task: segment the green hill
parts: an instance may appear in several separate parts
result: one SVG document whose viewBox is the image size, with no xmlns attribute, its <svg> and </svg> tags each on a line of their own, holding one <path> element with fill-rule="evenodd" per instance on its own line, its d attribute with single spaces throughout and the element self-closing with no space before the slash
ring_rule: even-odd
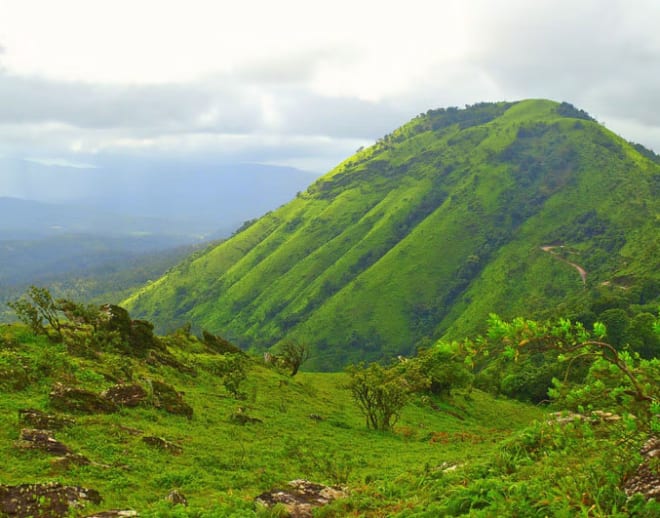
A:
<svg viewBox="0 0 660 518">
<path fill-rule="evenodd" d="M 588 320 L 608 308 L 652 303 L 660 295 L 660 167 L 656 155 L 623 140 L 571 105 L 539 99 L 512 103 L 482 103 L 467 108 L 430 110 L 343 162 L 287 204 L 257 220 L 208 253 L 187 260 L 124 302 L 132 313 L 154 321 L 162 331 L 187 323 L 223 335 L 246 348 L 261 350 L 288 339 L 306 340 L 315 350 L 307 368 L 332 369 L 359 359 L 375 359 L 413 352 L 420 342 L 441 337 L 461 337 L 480 330 L 486 314 L 548 316 L 558 311 Z"/>
</svg>

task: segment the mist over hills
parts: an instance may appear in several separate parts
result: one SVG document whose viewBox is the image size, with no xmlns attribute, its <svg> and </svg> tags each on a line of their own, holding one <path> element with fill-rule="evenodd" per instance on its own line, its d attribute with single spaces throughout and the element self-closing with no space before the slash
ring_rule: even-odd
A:
<svg viewBox="0 0 660 518">
<path fill-rule="evenodd" d="M 3 179 L 0 196 L 10 197 L 61 205 L 61 214 L 66 211 L 74 218 L 80 218 L 92 232 L 98 228 L 91 223 L 99 223 L 98 230 L 106 232 L 107 221 L 97 220 L 110 212 L 114 218 L 133 218 L 125 231 L 134 232 L 137 223 L 147 226 L 146 231 L 162 234 L 183 232 L 192 236 L 207 235 L 228 235 L 244 221 L 259 216 L 287 201 L 298 191 L 305 188 L 314 178 L 314 174 L 293 168 L 258 164 L 223 164 L 211 159 L 174 159 L 170 157 L 113 156 L 99 155 L 68 160 L 32 159 L 0 157 L 0 169 Z M 123 233 L 122 220 L 118 219 L 115 227 Z M 83 214 L 72 215 L 76 207 Z"/>
<path fill-rule="evenodd" d="M 658 235 L 660 171 L 656 155 L 631 144 L 599 125 L 588 114 L 566 103 L 534 100 L 510 103 L 482 103 L 463 109 L 429 110 L 336 167 L 279 210 L 273 211 L 219 246 L 178 266 L 125 301 L 131 312 L 155 321 L 162 330 L 189 322 L 257 350 L 291 339 L 308 340 L 315 350 L 310 368 L 332 369 L 355 360 L 384 358 L 413 352 L 418 345 L 440 337 L 461 337 L 479 330 L 489 312 L 496 311 L 504 315 L 551 315 L 559 311 L 587 319 L 625 297 L 627 304 L 649 304 L 660 295 Z"/>
<path fill-rule="evenodd" d="M 228 237 L 244 222 L 275 208 L 306 187 L 314 175 L 292 168 L 255 164 L 221 164 L 209 158 L 184 159 L 104 156 L 82 158 L 54 159 L 0 157 L 0 174 L 3 180 L 0 186 L 0 303 L 16 297 L 30 284 L 49 285 L 56 293 L 86 299 L 106 290 L 109 299 L 117 303 L 116 294 L 160 274 L 182 257 L 186 250 L 192 251 L 203 243 Z"/>
<path fill-rule="evenodd" d="M 116 213 L 89 205 L 77 205 L 69 203 L 50 203 L 7 197 L 0 197 L 0 240 L 31 240 L 43 238 L 54 238 L 64 235 L 90 235 L 120 237 L 159 236 L 166 241 L 179 242 L 189 242 L 200 237 L 195 237 L 188 223 L 171 219 Z M 200 223 L 198 230 L 214 231 L 214 227 L 208 224 L 204 228 Z"/>
</svg>

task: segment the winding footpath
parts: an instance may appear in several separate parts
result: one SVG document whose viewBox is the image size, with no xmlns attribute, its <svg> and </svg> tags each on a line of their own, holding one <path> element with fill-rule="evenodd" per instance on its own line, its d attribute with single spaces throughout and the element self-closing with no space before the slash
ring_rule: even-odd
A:
<svg viewBox="0 0 660 518">
<path fill-rule="evenodd" d="M 539 247 L 545 252 L 548 253 L 553 257 L 558 260 L 563 262 L 571 266 L 577 270 L 580 276 L 584 286 L 586 286 L 587 271 L 579 265 L 568 260 L 558 255 L 554 251 L 554 249 L 559 248 L 563 248 L 563 246 L 555 246 L 547 245 Z"/>
</svg>

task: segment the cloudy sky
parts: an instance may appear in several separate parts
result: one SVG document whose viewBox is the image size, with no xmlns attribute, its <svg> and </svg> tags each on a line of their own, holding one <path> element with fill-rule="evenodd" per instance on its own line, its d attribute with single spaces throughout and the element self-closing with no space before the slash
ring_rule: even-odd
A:
<svg viewBox="0 0 660 518">
<path fill-rule="evenodd" d="M 421 112 L 433 108 L 464 105 L 480 101 L 541 97 L 571 102 L 628 139 L 660 151 L 660 3 L 656 0 L 408 0 L 399 3 L 380 0 L 231 0 L 0 0 L 0 156 L 90 168 L 98 157 L 111 155 L 208 156 L 224 162 L 254 162 L 295 166 L 320 173 Z"/>
</svg>

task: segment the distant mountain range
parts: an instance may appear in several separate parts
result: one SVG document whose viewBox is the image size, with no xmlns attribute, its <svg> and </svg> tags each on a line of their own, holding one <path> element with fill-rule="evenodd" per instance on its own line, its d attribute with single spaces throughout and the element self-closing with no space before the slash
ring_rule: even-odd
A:
<svg viewBox="0 0 660 518">
<path fill-rule="evenodd" d="M 256 164 L 219 164 L 211 160 L 193 159 L 182 161 L 135 157 L 98 156 L 89 160 L 92 164 L 36 159 L 0 158 L 1 196 L 51 204 L 51 207 L 41 207 L 36 214 L 23 221 L 16 218 L 4 221 L 0 230 L 5 231 L 12 228 L 12 223 L 20 224 L 17 231 L 43 230 L 42 220 L 49 228 L 51 215 L 63 219 L 74 228 L 93 232 L 110 230 L 116 233 L 143 231 L 160 234 L 181 233 L 191 236 L 227 236 L 245 220 L 257 217 L 289 200 L 296 192 L 307 187 L 316 175 L 293 168 Z"/>
<path fill-rule="evenodd" d="M 459 337 L 481 330 L 488 314 L 541 316 L 559 313 L 588 319 L 625 298 L 627 304 L 651 304 L 660 294 L 660 165 L 655 154 L 618 137 L 571 104 L 541 100 L 506 103 L 482 103 L 463 109 L 452 108 L 428 111 L 343 162 L 281 208 L 266 215 L 217 247 L 186 261 L 124 302 L 133 315 L 150 318 L 164 329 L 190 322 L 258 351 L 288 339 L 307 340 L 315 349 L 310 368 L 333 369 L 354 360 L 384 358 L 413 352 L 417 346 L 439 337 Z"/>
<path fill-rule="evenodd" d="M 165 263 L 148 254 L 168 250 L 166 257 L 179 258 L 182 249 L 173 248 L 229 237 L 244 221 L 255 218 L 277 207 L 308 185 L 314 175 L 291 168 L 253 164 L 224 165 L 200 159 L 178 162 L 162 159 L 92 157 L 89 164 L 67 160 L 0 158 L 0 212 L 0 303 L 30 284 L 50 284 L 82 285 L 74 280 L 85 277 L 84 286 L 90 286 L 90 277 L 97 277 L 102 286 L 110 286 L 118 270 L 133 268 L 138 260 L 141 270 L 151 271 L 163 268 Z M 73 290 L 83 299 L 86 295 L 86 290 Z"/>
<path fill-rule="evenodd" d="M 120 237 L 157 236 L 168 236 L 175 241 L 190 241 L 200 238 L 195 236 L 190 225 L 183 221 L 155 217 L 139 216 L 115 213 L 89 205 L 85 206 L 66 203 L 50 203 L 6 197 L 0 197 L 0 240 L 31 240 L 45 238 L 53 238 L 64 235 L 79 234 Z M 206 224 L 207 233 L 216 229 Z M 201 231 L 205 228 L 200 224 L 196 229 Z"/>
</svg>

